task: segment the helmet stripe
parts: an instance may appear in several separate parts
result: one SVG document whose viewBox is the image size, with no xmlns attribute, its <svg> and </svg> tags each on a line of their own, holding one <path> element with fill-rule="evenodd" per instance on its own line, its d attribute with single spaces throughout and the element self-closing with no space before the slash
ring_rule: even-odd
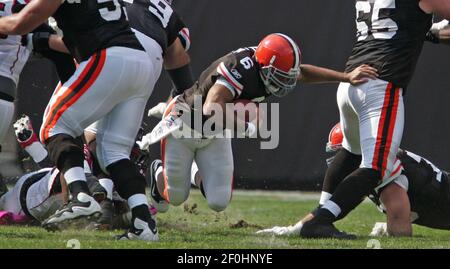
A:
<svg viewBox="0 0 450 269">
<path fill-rule="evenodd" d="M 291 38 L 286 35 L 280 33 L 276 34 L 279 35 L 286 39 L 290 44 L 294 52 L 295 58 L 294 64 L 293 68 L 298 68 L 300 64 L 300 56 L 299 49 L 297 45 Z"/>
</svg>

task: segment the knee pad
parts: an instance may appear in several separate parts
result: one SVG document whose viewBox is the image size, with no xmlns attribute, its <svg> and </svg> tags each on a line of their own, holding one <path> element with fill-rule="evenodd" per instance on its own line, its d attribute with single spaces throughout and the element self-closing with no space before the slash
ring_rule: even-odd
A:
<svg viewBox="0 0 450 269">
<path fill-rule="evenodd" d="M 47 139 L 46 143 L 49 153 L 50 160 L 53 162 L 62 173 L 73 167 L 83 167 L 84 163 L 84 157 L 83 144 L 81 138 L 74 138 L 68 135 L 63 134 L 59 134 Z"/>
<path fill-rule="evenodd" d="M 123 159 L 108 166 L 107 169 L 110 175 L 112 180 L 114 181 L 114 185 L 119 194 L 122 198 L 127 199 L 132 196 L 136 194 L 145 194 L 145 189 L 146 185 L 144 175 L 140 174 L 136 166 L 128 159 Z"/>
</svg>

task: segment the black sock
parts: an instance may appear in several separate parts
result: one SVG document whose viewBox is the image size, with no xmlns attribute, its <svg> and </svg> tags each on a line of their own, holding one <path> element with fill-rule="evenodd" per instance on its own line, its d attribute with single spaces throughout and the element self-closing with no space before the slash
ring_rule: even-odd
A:
<svg viewBox="0 0 450 269">
<path fill-rule="evenodd" d="M 132 196 L 136 194 L 145 194 L 145 189 L 146 185 L 144 175 L 140 174 L 136 166 L 128 159 L 124 159 L 108 166 L 107 169 L 110 174 L 111 178 L 114 182 L 116 190 L 122 198 L 127 200 Z"/>
<path fill-rule="evenodd" d="M 151 219 L 151 215 L 148 206 L 144 204 L 137 206 L 132 209 L 132 221 L 133 223 L 135 219 L 138 218 L 144 221 L 149 222 Z"/>
<path fill-rule="evenodd" d="M 312 220 L 312 222 L 319 223 L 330 224 L 334 222 L 336 218 L 335 215 L 328 210 L 321 207 L 319 209 L 318 207 L 314 213 L 313 212 L 314 217 Z"/>
<path fill-rule="evenodd" d="M 87 194 L 90 195 L 90 191 L 89 189 L 86 181 L 76 181 L 68 185 L 69 190 L 71 194 L 75 199 L 77 195 L 78 195 L 78 193 L 82 192 Z"/>
<path fill-rule="evenodd" d="M 362 155 L 355 155 L 343 148 L 337 152 L 337 153 L 332 162 L 328 168 L 325 175 L 323 184 L 322 191 L 328 193 L 333 194 L 337 187 L 349 174 L 358 169 L 362 159 Z"/>
<path fill-rule="evenodd" d="M 45 157 L 42 161 L 38 163 L 39 167 L 44 168 L 49 167 L 53 167 L 54 165 L 50 159 L 48 155 L 47 157 Z"/>
<path fill-rule="evenodd" d="M 361 203 L 366 196 L 370 194 L 373 189 L 377 186 L 381 178 L 381 173 L 373 169 L 363 168 L 359 168 L 345 178 L 343 182 L 339 185 L 330 200 L 331 201 L 338 205 L 341 211 L 338 217 L 333 216 L 332 222 L 343 218 Z M 331 212 L 323 208 L 319 210 L 317 217 L 319 222 L 320 221 L 330 222 L 330 216 L 323 211 Z"/>
</svg>

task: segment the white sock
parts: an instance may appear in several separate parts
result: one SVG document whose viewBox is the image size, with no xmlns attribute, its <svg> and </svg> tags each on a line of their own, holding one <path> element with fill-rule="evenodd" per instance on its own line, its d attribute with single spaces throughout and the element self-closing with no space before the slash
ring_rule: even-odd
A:
<svg viewBox="0 0 450 269">
<path fill-rule="evenodd" d="M 333 195 L 327 192 L 322 191 L 321 194 L 319 204 L 321 206 L 323 206 L 332 196 Z"/>
<path fill-rule="evenodd" d="M 330 200 L 328 200 L 323 206 L 322 208 L 326 209 L 332 213 L 335 217 L 338 217 L 341 212 L 341 209 L 337 204 Z"/>
<path fill-rule="evenodd" d="M 132 196 L 128 199 L 128 204 L 130 208 L 131 209 L 132 209 L 136 207 L 145 204 L 143 205 L 148 205 L 148 203 L 146 195 L 142 194 L 136 194 Z"/>
<path fill-rule="evenodd" d="M 101 178 L 103 179 L 99 179 L 99 184 L 106 190 L 107 194 L 107 198 L 110 200 L 114 199 L 113 198 L 113 190 L 114 184 L 112 180 L 108 178 Z"/>
<path fill-rule="evenodd" d="M 68 185 L 76 181 L 85 181 L 86 183 L 86 179 L 83 167 L 75 167 L 68 170 L 64 173 L 64 177 Z"/>
<path fill-rule="evenodd" d="M 40 163 L 42 161 L 48 156 L 48 152 L 40 142 L 35 142 L 30 145 L 24 148 L 27 153 L 31 156 L 36 163 Z"/>
</svg>

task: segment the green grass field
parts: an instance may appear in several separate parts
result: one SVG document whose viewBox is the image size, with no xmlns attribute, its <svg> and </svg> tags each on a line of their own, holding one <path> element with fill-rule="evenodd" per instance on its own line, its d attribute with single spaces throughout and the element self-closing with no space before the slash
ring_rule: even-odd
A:
<svg viewBox="0 0 450 269">
<path fill-rule="evenodd" d="M 337 223 L 338 228 L 359 235 L 359 239 L 354 241 L 322 240 L 306 240 L 295 237 L 276 237 L 268 235 L 256 235 L 255 232 L 260 228 L 292 224 L 316 205 L 317 196 L 309 194 L 282 192 L 235 192 L 232 203 L 226 211 L 221 213 L 215 213 L 208 208 L 204 199 L 198 191 L 193 191 L 189 200 L 183 206 L 171 208 L 168 213 L 158 215 L 158 221 L 160 233 L 160 241 L 155 243 L 131 242 L 119 242 L 114 240 L 113 236 L 123 231 L 100 232 L 77 230 L 54 233 L 49 233 L 38 227 L 20 227 L 16 226 L 0 227 L 0 248 L 46 248 L 65 249 L 72 239 L 78 240 L 81 249 L 159 248 L 176 248 L 180 249 L 215 248 L 235 249 L 246 248 L 264 249 L 287 248 L 301 249 L 308 248 L 367 248 L 368 240 L 372 239 L 368 235 L 376 221 L 385 221 L 384 217 L 371 203 L 365 202 L 347 218 Z M 450 248 L 450 231 L 440 231 L 414 226 L 415 237 L 411 238 L 378 238 L 381 248 Z"/>
</svg>

